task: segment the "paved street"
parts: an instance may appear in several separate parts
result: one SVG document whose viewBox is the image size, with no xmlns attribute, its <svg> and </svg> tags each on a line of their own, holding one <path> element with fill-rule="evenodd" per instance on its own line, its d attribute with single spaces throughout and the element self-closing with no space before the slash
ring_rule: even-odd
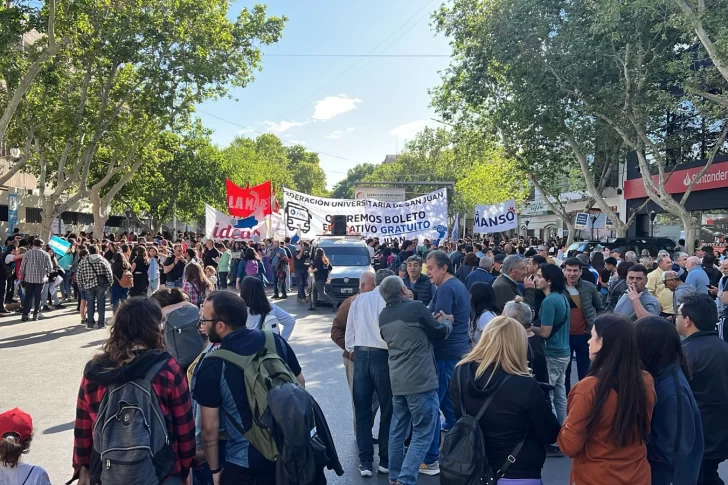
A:
<svg viewBox="0 0 728 485">
<path fill-rule="evenodd" d="M 3 371 L 2 386 L 0 393 L 0 410 L 18 406 L 29 412 L 35 420 L 35 436 L 30 453 L 26 459 L 47 469 L 53 483 L 63 483 L 71 477 L 72 433 L 76 395 L 84 363 L 97 352 L 108 331 L 104 330 L 87 331 L 71 308 L 47 314 L 49 318 L 38 322 L 21 322 L 19 314 L 0 319 L 0 367 Z M 352 425 L 351 407 L 348 388 L 346 384 L 340 350 L 330 341 L 329 334 L 332 316 L 329 308 L 322 308 L 316 313 L 307 313 L 305 305 L 296 303 L 294 296 L 280 305 L 298 318 L 291 342 L 304 371 L 308 388 L 323 408 L 333 433 L 346 474 L 342 478 L 329 473 L 330 482 L 338 484 L 368 483 L 387 484 L 385 475 L 372 479 L 359 478 L 357 470 L 358 460 Z M 547 460 L 544 475 L 546 485 L 563 484 L 567 482 L 569 471 L 569 460 L 565 458 Z M 421 477 L 419 483 L 426 484 L 439 483 L 437 478 Z M 721 468 L 723 477 L 728 477 L 728 470 L 725 465 Z"/>
</svg>

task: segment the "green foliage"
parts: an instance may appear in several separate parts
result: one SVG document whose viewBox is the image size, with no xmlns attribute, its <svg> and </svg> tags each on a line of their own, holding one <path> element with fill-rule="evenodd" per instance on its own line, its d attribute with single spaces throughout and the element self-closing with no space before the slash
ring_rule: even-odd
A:
<svg viewBox="0 0 728 485">
<path fill-rule="evenodd" d="M 334 187 L 331 195 L 333 198 L 348 199 L 353 199 L 355 195 L 354 192 L 355 187 L 360 184 L 362 180 L 373 173 L 377 166 L 370 163 L 361 163 L 348 170 L 345 178 L 337 183 Z"/>
</svg>

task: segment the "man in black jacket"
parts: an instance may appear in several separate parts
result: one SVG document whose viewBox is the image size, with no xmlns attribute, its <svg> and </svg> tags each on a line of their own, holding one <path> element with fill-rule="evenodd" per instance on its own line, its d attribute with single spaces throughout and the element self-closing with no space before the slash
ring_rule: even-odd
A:
<svg viewBox="0 0 728 485">
<path fill-rule="evenodd" d="M 685 338 L 683 345 L 692 374 L 690 385 L 701 414 L 704 439 L 704 450 L 699 483 L 706 485 L 723 484 L 718 472 L 719 464 L 728 458 L 728 376 L 728 343 L 719 338 L 715 330 L 718 317 L 715 303 L 709 295 L 699 294 L 687 298 L 678 310 L 676 324 L 678 332 Z"/>
</svg>

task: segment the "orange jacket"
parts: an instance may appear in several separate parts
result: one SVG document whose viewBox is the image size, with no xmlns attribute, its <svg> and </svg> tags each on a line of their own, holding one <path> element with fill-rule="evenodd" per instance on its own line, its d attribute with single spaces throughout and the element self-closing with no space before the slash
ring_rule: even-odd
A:
<svg viewBox="0 0 728 485">
<path fill-rule="evenodd" d="M 569 484 L 574 485 L 651 485 L 651 472 L 647 457 L 646 445 L 643 441 L 618 449 L 609 439 L 616 410 L 618 397 L 616 391 L 611 391 L 597 418 L 598 422 L 591 435 L 587 436 L 587 417 L 594 404 L 597 379 L 593 377 L 587 377 L 573 386 L 568 398 L 567 418 L 562 427 L 557 442 L 562 452 L 573 459 Z M 656 399 L 653 379 L 649 373 L 642 371 L 647 394 L 648 418 L 650 422 Z"/>
</svg>

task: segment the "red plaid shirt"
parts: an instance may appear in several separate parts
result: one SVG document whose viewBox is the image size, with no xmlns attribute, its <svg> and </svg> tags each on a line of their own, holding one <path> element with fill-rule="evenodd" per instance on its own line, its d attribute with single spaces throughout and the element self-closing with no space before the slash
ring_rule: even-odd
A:
<svg viewBox="0 0 728 485">
<path fill-rule="evenodd" d="M 154 379 L 152 385 L 164 417 L 175 459 L 174 475 L 178 474 L 183 478 L 187 477 L 195 452 L 195 426 L 187 380 L 177 361 L 171 358 Z M 73 464 L 75 471 L 82 467 L 88 467 L 93 446 L 93 428 L 106 387 L 88 380 L 83 376 L 77 400 L 77 406 L 74 430 L 74 447 Z"/>
</svg>

